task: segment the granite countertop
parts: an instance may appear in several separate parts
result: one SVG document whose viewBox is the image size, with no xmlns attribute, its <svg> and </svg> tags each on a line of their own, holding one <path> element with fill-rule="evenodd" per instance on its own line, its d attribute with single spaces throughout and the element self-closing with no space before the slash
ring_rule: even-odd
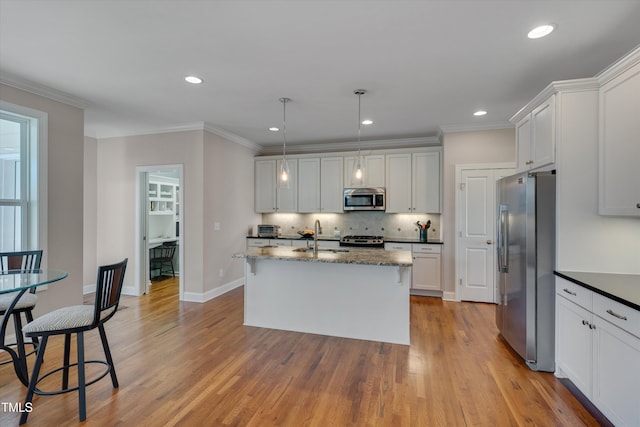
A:
<svg viewBox="0 0 640 427">
<path fill-rule="evenodd" d="M 356 264 L 388 266 L 398 266 L 402 267 L 413 266 L 411 251 L 386 251 L 379 249 L 348 248 L 319 250 L 316 256 L 312 250 L 301 252 L 295 250 L 300 248 L 284 247 L 264 247 L 262 248 L 250 248 L 245 252 L 232 255 L 235 258 L 256 258 L 292 261 L 331 263 Z"/>
<path fill-rule="evenodd" d="M 598 273 L 567 271 L 553 271 L 556 275 L 586 288 L 640 311 L 640 275 L 605 273 Z"/>
<path fill-rule="evenodd" d="M 392 237 L 384 236 L 384 241 L 391 243 L 402 243 L 433 244 L 443 244 L 443 240 L 429 240 L 426 242 L 421 242 L 418 238 L 414 238 Z M 279 239 L 302 240 L 314 240 L 311 238 L 305 238 L 297 234 L 283 234 L 277 237 L 267 237 L 247 236 L 247 238 L 259 239 Z M 321 234 L 318 236 L 318 240 L 331 241 L 340 241 L 340 237 L 336 237 L 332 235 L 325 235 Z"/>
</svg>

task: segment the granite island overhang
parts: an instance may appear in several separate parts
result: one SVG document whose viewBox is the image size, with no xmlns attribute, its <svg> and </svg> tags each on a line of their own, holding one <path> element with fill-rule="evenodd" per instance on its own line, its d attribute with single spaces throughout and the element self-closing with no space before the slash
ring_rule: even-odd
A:
<svg viewBox="0 0 640 427">
<path fill-rule="evenodd" d="M 244 325 L 409 345 L 410 341 L 409 333 L 410 305 L 409 297 L 412 262 L 411 251 L 387 251 L 380 249 L 319 249 L 317 253 L 305 248 L 279 247 L 250 248 L 244 253 L 233 255 L 245 259 L 245 302 Z"/>
</svg>

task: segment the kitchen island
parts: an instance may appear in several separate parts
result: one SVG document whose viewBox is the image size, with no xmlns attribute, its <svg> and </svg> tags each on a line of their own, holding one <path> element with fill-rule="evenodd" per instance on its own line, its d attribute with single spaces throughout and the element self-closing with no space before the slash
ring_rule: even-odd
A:
<svg viewBox="0 0 640 427">
<path fill-rule="evenodd" d="M 321 249 L 316 253 L 305 248 L 279 247 L 250 248 L 244 253 L 234 255 L 245 260 L 245 325 L 402 344 L 409 345 L 409 294 L 412 260 L 410 251 L 386 251 L 379 249 Z"/>
</svg>

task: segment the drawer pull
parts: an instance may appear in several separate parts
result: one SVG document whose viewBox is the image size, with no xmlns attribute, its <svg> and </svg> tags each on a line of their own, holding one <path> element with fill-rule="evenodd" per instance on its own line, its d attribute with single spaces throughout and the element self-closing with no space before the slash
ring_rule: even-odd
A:
<svg viewBox="0 0 640 427">
<path fill-rule="evenodd" d="M 619 319 L 626 321 L 628 320 L 627 317 L 616 313 L 610 309 L 609 309 L 605 311 L 607 312 L 607 313 Z"/>
<path fill-rule="evenodd" d="M 589 325 L 589 322 L 586 320 L 582 320 L 582 324 L 585 325 Z"/>
<path fill-rule="evenodd" d="M 564 288 L 563 291 L 573 296 L 574 296 L 578 295 L 574 292 L 573 292 L 566 288 Z"/>
</svg>

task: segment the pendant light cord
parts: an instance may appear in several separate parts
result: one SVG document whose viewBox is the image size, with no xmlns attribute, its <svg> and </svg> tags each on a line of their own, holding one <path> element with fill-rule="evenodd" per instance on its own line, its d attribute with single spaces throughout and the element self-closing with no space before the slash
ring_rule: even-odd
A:
<svg viewBox="0 0 640 427">
<path fill-rule="evenodd" d="M 286 157 L 286 103 L 291 99 L 287 98 L 280 98 L 280 100 L 283 104 L 283 159 L 287 158 Z"/>
</svg>

